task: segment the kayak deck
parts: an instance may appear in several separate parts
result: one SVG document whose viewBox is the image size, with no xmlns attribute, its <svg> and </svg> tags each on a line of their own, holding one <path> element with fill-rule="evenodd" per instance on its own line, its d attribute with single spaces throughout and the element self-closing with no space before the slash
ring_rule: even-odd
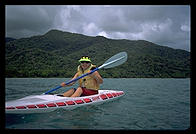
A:
<svg viewBox="0 0 196 134">
<path fill-rule="evenodd" d="M 104 102 L 113 100 L 120 97 L 124 95 L 124 93 L 123 91 L 105 90 L 99 90 L 99 93 L 95 95 L 79 97 L 63 97 L 55 95 L 44 95 L 46 94 L 38 95 L 33 95 L 22 98 L 17 100 L 11 101 L 6 102 L 6 113 L 37 113 L 50 112 L 55 110 L 59 108 L 68 109 L 73 109 L 77 107 L 86 105 L 95 104 L 99 104 L 104 103 Z"/>
</svg>

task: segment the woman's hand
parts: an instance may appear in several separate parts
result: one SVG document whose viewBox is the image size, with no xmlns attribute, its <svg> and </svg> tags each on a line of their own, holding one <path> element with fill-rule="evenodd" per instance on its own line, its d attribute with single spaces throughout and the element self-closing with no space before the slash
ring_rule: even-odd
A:
<svg viewBox="0 0 196 134">
<path fill-rule="evenodd" d="M 68 86 L 64 83 L 65 82 L 61 83 L 62 88 L 63 87 Z"/>
<path fill-rule="evenodd" d="M 62 88 L 63 87 L 67 86 L 71 86 L 76 83 L 74 82 L 73 82 L 67 85 L 64 81 L 63 83 L 61 83 Z M 76 73 L 72 79 L 72 80 L 77 78 L 78 77 L 78 73 Z"/>
</svg>

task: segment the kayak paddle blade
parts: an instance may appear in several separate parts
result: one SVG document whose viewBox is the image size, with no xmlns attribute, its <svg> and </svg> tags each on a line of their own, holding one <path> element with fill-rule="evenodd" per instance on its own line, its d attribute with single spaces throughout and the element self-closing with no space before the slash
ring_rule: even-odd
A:
<svg viewBox="0 0 196 134">
<path fill-rule="evenodd" d="M 107 68 L 105 69 L 110 68 L 121 65 L 122 64 L 127 61 L 127 53 L 125 52 L 121 52 L 113 56 L 109 59 L 101 66 L 100 65 L 99 69 L 103 68 Z"/>
</svg>

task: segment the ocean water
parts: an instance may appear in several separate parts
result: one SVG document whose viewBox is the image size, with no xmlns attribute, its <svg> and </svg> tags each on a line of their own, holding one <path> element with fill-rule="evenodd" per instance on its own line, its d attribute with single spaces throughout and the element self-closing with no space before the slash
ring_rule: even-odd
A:
<svg viewBox="0 0 196 134">
<path fill-rule="evenodd" d="M 187 130 L 190 126 L 190 79 L 170 79 L 148 78 L 132 78 L 112 79 L 104 79 L 104 84 L 100 85 L 102 89 L 106 89 L 121 90 L 125 92 L 125 95 L 117 100 L 99 105 L 81 107 L 71 110 L 66 110 L 60 109 L 49 113 L 33 114 L 13 114 L 15 115 L 7 114 L 5 116 L 6 126 L 4 127 L 11 129 L 71 129 L 100 130 Z M 34 95 L 41 94 L 58 86 L 61 82 L 70 80 L 67 78 L 6 78 L 6 84 L 5 82 L 6 92 L 5 101 L 18 99 L 30 95 Z M 67 90 L 69 88 L 61 88 L 53 93 L 61 93 Z M 71 87 L 77 87 L 77 84 Z"/>
</svg>

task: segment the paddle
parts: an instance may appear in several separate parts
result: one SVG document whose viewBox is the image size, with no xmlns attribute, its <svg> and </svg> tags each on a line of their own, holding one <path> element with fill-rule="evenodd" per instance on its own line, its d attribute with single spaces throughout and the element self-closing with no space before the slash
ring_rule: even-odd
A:
<svg viewBox="0 0 196 134">
<path fill-rule="evenodd" d="M 91 74 L 96 71 L 102 68 L 106 68 L 104 69 L 110 68 L 121 65 L 122 64 L 127 61 L 127 53 L 125 52 L 121 52 L 113 56 L 109 59 L 102 65 L 100 67 L 96 68 L 89 73 L 84 74 L 74 79 L 67 82 L 66 85 L 68 85 L 73 82 L 78 80 L 90 74 Z M 59 86 L 54 89 L 52 89 L 44 93 L 45 94 L 47 94 L 56 90 L 62 87 L 63 86 Z"/>
</svg>

